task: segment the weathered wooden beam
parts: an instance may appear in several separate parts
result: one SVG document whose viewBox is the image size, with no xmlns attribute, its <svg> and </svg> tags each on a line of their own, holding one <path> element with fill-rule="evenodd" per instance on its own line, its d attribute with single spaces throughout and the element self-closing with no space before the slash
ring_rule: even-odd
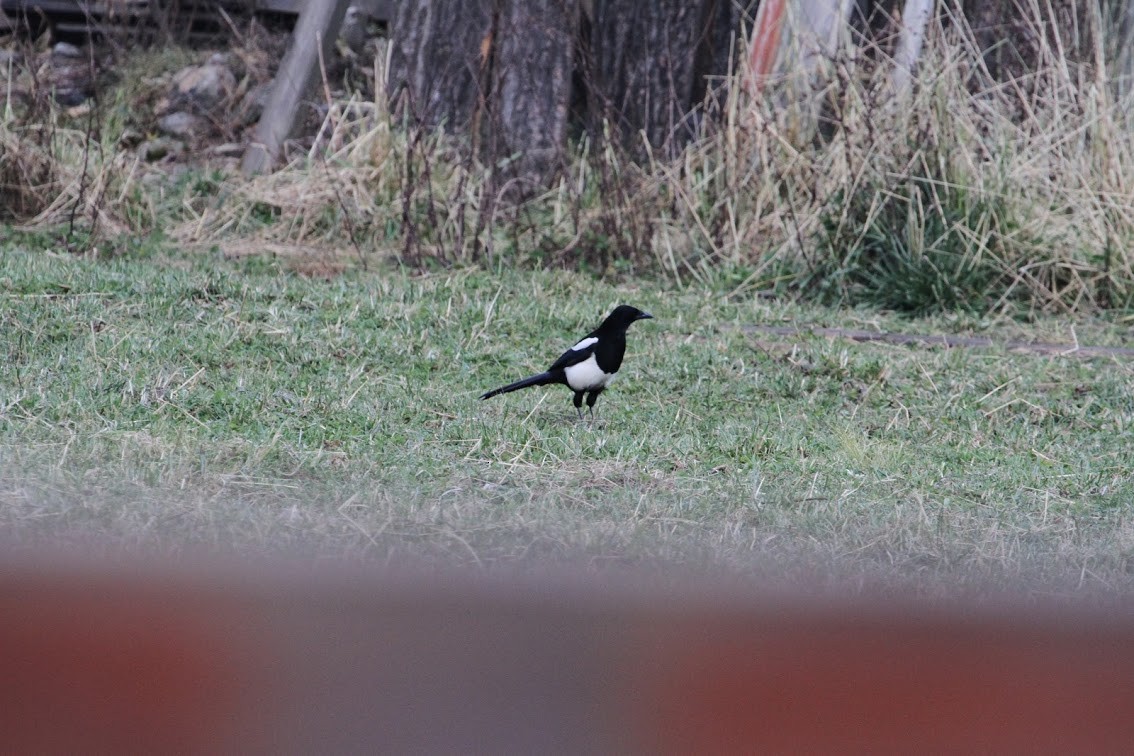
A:
<svg viewBox="0 0 1134 756">
<path fill-rule="evenodd" d="M 797 61 L 809 75 L 814 76 L 825 62 L 833 56 L 839 48 L 841 37 L 845 34 L 847 21 L 853 6 L 853 0 L 796 0 L 791 4 L 790 27 L 793 43 L 800 54 Z"/>
<path fill-rule="evenodd" d="M 773 73 L 781 42 L 786 4 L 786 0 L 764 0 L 759 5 L 752 33 L 752 38 L 748 53 L 744 80 L 749 97 L 757 95 L 765 82 Z"/>
<path fill-rule="evenodd" d="M 128 18 L 145 15 L 168 8 L 164 3 L 147 0 L 131 0 L 120 2 L 83 2 L 79 0 L 0 0 L 0 10 L 11 16 L 18 16 L 30 14 L 42 14 L 48 16 L 71 16 L 96 19 L 109 18 Z M 178 9 L 182 12 L 188 11 L 199 12 L 211 11 L 216 4 L 203 2 L 184 2 L 179 4 Z M 246 6 L 245 2 L 220 2 L 220 6 L 228 10 Z"/>
<path fill-rule="evenodd" d="M 354 0 L 350 4 L 357 8 L 366 15 L 376 20 L 387 22 L 392 19 L 395 11 L 395 0 Z M 307 6 L 307 0 L 255 0 L 255 6 L 257 11 L 287 14 L 298 14 Z"/>
<path fill-rule="evenodd" d="M 906 0 L 901 19 L 901 32 L 897 49 L 894 56 L 894 65 L 893 82 L 895 94 L 901 98 L 909 91 L 914 69 L 918 60 L 928 24 L 934 10 L 934 0 Z"/>
<path fill-rule="evenodd" d="M 1116 37 L 1114 48 L 1117 52 L 1113 75 L 1118 83 L 1118 93 L 1121 98 L 1128 100 L 1134 97 L 1134 1 L 1126 0 L 1120 8 L 1115 31 Z"/>
<path fill-rule="evenodd" d="M 308 0 L 292 34 L 291 43 L 273 83 L 270 96 L 257 127 L 254 139 L 245 152 L 241 171 L 248 176 L 268 170 L 278 158 L 282 144 L 292 132 L 299 119 L 301 101 L 311 89 L 317 78 L 320 57 L 327 59 L 334 51 L 334 42 L 351 0 Z"/>
<path fill-rule="evenodd" d="M 253 0 L 113 0 L 85 2 L 81 0 L 0 0 L 0 18 L 6 15 L 12 28 L 37 33 L 51 27 L 57 38 L 83 42 L 92 36 L 97 38 L 114 30 L 131 34 L 133 39 L 145 39 L 148 33 L 167 31 L 181 38 L 221 38 L 229 35 L 225 16 L 245 18 L 253 12 Z"/>
<path fill-rule="evenodd" d="M 1074 606 L 996 592 L 982 601 L 921 603 L 900 597 L 838 596 L 831 587 L 761 588 L 737 580 L 687 582 L 664 574 L 645 579 L 592 570 L 563 575 L 546 568 L 515 571 L 355 572 L 320 561 L 318 570 L 240 560 L 193 567 L 187 555 L 148 563 L 76 558 L 72 545 L 65 557 L 16 560 L 0 551 L 0 727 L 6 753 L 943 753 L 1124 753 L 1134 741 L 1134 615 L 1129 602 Z"/>
<path fill-rule="evenodd" d="M 298 14 L 302 11 L 306 4 L 306 0 L 256 0 L 256 10 L 259 11 L 284 14 Z"/>
</svg>

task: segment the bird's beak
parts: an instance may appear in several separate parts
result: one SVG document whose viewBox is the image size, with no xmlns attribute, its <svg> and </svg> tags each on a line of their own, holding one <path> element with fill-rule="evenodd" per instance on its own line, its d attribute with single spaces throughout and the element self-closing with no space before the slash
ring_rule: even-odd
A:
<svg viewBox="0 0 1134 756">
<path fill-rule="evenodd" d="M 636 319 L 653 319 L 653 317 L 650 313 L 642 311 L 644 312 L 640 312 Z"/>
</svg>

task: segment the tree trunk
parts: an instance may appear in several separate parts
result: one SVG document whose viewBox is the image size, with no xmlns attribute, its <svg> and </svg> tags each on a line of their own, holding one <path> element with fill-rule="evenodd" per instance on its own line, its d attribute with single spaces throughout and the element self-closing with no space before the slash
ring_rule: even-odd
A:
<svg viewBox="0 0 1134 756">
<path fill-rule="evenodd" d="M 646 4 L 634 0 L 596 0 L 591 34 L 587 78 L 592 132 L 600 133 L 604 119 L 613 127 L 625 147 L 637 155 L 644 150 L 642 138 L 655 150 L 672 157 L 697 131 L 689 116 L 692 109 L 696 77 L 695 63 L 700 42 L 711 37 L 717 10 L 722 6 L 713 0 L 655 0 Z"/>
<path fill-rule="evenodd" d="M 740 36 L 742 29 L 751 30 L 755 18 L 758 0 L 707 0 L 702 31 L 695 54 L 693 94 L 689 107 L 695 107 L 704 101 L 707 95 L 723 89 L 726 81 L 725 77 L 737 69 L 744 56 L 746 46 Z"/>
<path fill-rule="evenodd" d="M 498 169 L 503 184 L 542 186 L 560 165 L 566 137 L 579 0 L 406 0 L 398 4 L 387 87 L 394 111 L 429 129 L 441 126 L 455 133 L 466 133 L 480 158 Z"/>
<path fill-rule="evenodd" d="M 742 21 L 750 21 L 755 0 L 569 0 L 404 0 L 397 5 L 387 86 L 393 110 L 417 126 L 468 134 L 480 157 L 497 168 L 506 183 L 544 185 L 561 163 L 570 121 L 573 89 L 581 82 L 582 119 L 596 137 L 602 135 L 604 122 L 611 125 L 613 138 L 641 157 L 649 146 L 657 156 L 672 157 L 699 131 L 699 106 L 728 72 L 735 53 L 733 42 Z"/>
<path fill-rule="evenodd" d="M 578 0 L 499 0 L 494 36 L 495 40 L 491 83 L 488 132 L 484 136 L 484 158 L 503 169 L 501 178 L 542 186 L 561 166 L 566 139 L 571 98 L 574 51 L 579 8 Z"/>
<path fill-rule="evenodd" d="M 1026 0 L 963 0 L 962 6 L 966 19 L 983 54 L 985 63 L 992 78 L 1003 81 L 1014 80 L 1027 81 L 1038 68 L 1056 63 L 1051 56 L 1062 52 L 1070 62 L 1090 61 L 1093 50 L 1087 4 L 1076 0 L 1056 0 L 1035 4 Z"/>
<path fill-rule="evenodd" d="M 491 47 L 494 0 L 404 0 L 398 3 L 392 26 L 392 41 L 387 86 L 393 112 L 429 129 L 443 126 L 451 132 L 468 131 L 477 120 L 487 90 L 489 54 Z"/>
</svg>

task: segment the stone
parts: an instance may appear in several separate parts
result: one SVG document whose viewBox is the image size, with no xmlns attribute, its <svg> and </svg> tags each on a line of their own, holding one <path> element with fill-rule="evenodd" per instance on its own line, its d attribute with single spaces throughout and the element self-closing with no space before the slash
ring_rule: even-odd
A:
<svg viewBox="0 0 1134 756">
<path fill-rule="evenodd" d="M 55 101 L 67 109 L 80 106 L 94 94 L 94 77 L 96 65 L 76 46 L 61 42 L 55 45 L 44 60 L 45 66 L 41 70 L 40 83 L 53 93 Z"/>
<path fill-rule="evenodd" d="M 269 96 L 271 83 L 262 83 L 250 88 L 235 111 L 237 122 L 242 125 L 250 125 L 256 123 L 260 118 Z"/>
<path fill-rule="evenodd" d="M 209 153 L 214 156 L 224 158 L 232 158 L 241 157 L 245 150 L 245 145 L 233 142 L 217 145 L 209 149 Z"/>
<path fill-rule="evenodd" d="M 118 143 L 120 147 L 131 148 L 141 144 L 146 136 L 136 129 L 129 127 L 123 129 L 119 138 Z"/>
<path fill-rule="evenodd" d="M 346 12 L 340 31 L 340 39 L 354 54 L 361 54 L 367 40 L 367 26 L 369 19 L 365 12 L 355 5 L 351 5 Z"/>
<path fill-rule="evenodd" d="M 56 57 L 74 59 L 82 58 L 84 53 L 75 45 L 65 42 L 58 42 L 52 48 L 52 55 Z"/>
<path fill-rule="evenodd" d="M 185 149 L 184 144 L 176 140 L 164 137 L 147 140 L 138 147 L 138 157 L 147 162 L 155 162 L 168 157 L 177 157 L 184 153 Z"/>
<path fill-rule="evenodd" d="M 83 109 L 87 100 L 90 96 L 90 92 L 82 88 L 57 88 L 54 92 L 54 99 L 60 105 L 68 109 L 71 116 L 84 115 L 87 111 Z"/>
<path fill-rule="evenodd" d="M 159 130 L 164 134 L 175 137 L 186 139 L 192 139 L 202 135 L 207 132 L 207 122 L 200 116 L 183 111 L 175 111 L 160 118 L 157 125 Z"/>
<path fill-rule="evenodd" d="M 227 66 L 214 63 L 208 63 L 204 65 L 187 67 L 178 72 L 174 77 L 171 98 L 175 106 L 188 105 L 196 109 L 210 109 L 222 103 L 232 94 L 237 85 L 235 76 Z"/>
</svg>

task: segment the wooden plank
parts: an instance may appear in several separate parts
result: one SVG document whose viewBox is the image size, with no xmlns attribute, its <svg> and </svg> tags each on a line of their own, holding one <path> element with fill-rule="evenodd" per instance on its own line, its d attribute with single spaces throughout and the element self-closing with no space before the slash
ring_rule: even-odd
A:
<svg viewBox="0 0 1134 756">
<path fill-rule="evenodd" d="M 255 5 L 257 11 L 285 14 L 293 14 L 298 15 L 306 4 L 306 0 L 256 0 Z"/>
<path fill-rule="evenodd" d="M 1117 54 L 1112 76 L 1117 84 L 1117 91 L 1124 107 L 1129 108 L 1130 102 L 1134 97 L 1134 0 L 1125 0 L 1119 12 L 1119 16 L 1115 33 L 1117 38 L 1115 47 Z"/>
<path fill-rule="evenodd" d="M 529 569 L 521 575 L 449 573 L 397 574 L 217 562 L 188 569 L 188 558 L 122 566 L 68 557 L 19 564 L 0 554 L 0 730 L 7 753 L 1126 753 L 1134 740 L 1134 613 L 1126 608 L 1092 609 L 1003 596 L 981 604 L 940 602 L 935 606 L 890 599 L 810 597 L 806 590 L 761 592 L 698 582 Z"/>
<path fill-rule="evenodd" d="M 388 22 L 393 18 L 395 11 L 395 0 L 356 0 L 352 4 L 372 19 Z"/>
<path fill-rule="evenodd" d="M 792 12 L 789 18 L 794 47 L 800 53 L 796 61 L 812 77 L 838 52 L 842 38 L 846 32 L 846 23 L 853 5 L 853 0 L 795 0 L 791 5 Z"/>
<path fill-rule="evenodd" d="M 394 0 L 354 0 L 350 4 L 368 16 L 376 20 L 388 22 L 392 19 L 395 11 L 394 6 Z M 297 15 L 308 5 L 308 0 L 255 0 L 256 11 Z"/>
<path fill-rule="evenodd" d="M 302 100 L 308 93 L 317 79 L 320 56 L 325 60 L 333 53 L 335 39 L 351 0 L 309 0 L 298 20 L 291 39 L 291 43 L 273 83 L 271 93 L 260 120 L 253 140 L 247 148 L 242 163 L 242 171 L 247 177 L 269 169 L 278 158 L 283 142 L 290 136 L 299 120 Z"/>
<path fill-rule="evenodd" d="M 131 16 L 148 14 L 156 10 L 161 10 L 160 6 L 147 0 L 131 0 L 127 2 L 82 2 L 78 0 L 0 0 L 0 9 L 9 14 L 44 14 L 50 16 L 72 16 L 97 18 Z M 179 6 L 181 13 L 210 11 L 215 4 L 205 3 L 182 2 Z M 241 7 L 243 3 L 221 3 L 224 8 Z"/>
<path fill-rule="evenodd" d="M 901 18 L 901 31 L 898 46 L 894 56 L 894 70 L 892 79 L 896 96 L 903 97 L 909 92 L 915 67 L 921 51 L 927 27 L 934 11 L 934 0 L 906 0 Z"/>
<path fill-rule="evenodd" d="M 744 74 L 745 87 L 749 96 L 756 96 L 761 90 L 765 82 L 773 73 L 776 60 L 780 48 L 783 28 L 786 0 L 763 0 L 759 5 L 755 21 Z"/>
<path fill-rule="evenodd" d="M 166 3 L 148 0 L 130 0 L 122 2 L 81 2 L 77 0 L 0 0 L 0 9 L 15 22 L 21 18 L 38 27 L 41 18 L 62 35 L 83 38 L 89 33 L 97 34 L 112 29 L 151 29 L 157 27 L 161 19 L 178 33 L 187 32 L 191 35 L 218 36 L 228 34 L 228 27 L 217 8 L 223 9 L 231 16 L 243 16 L 252 9 L 248 0 L 226 0 L 218 3 L 205 0 L 183 0 L 174 8 Z"/>
</svg>

